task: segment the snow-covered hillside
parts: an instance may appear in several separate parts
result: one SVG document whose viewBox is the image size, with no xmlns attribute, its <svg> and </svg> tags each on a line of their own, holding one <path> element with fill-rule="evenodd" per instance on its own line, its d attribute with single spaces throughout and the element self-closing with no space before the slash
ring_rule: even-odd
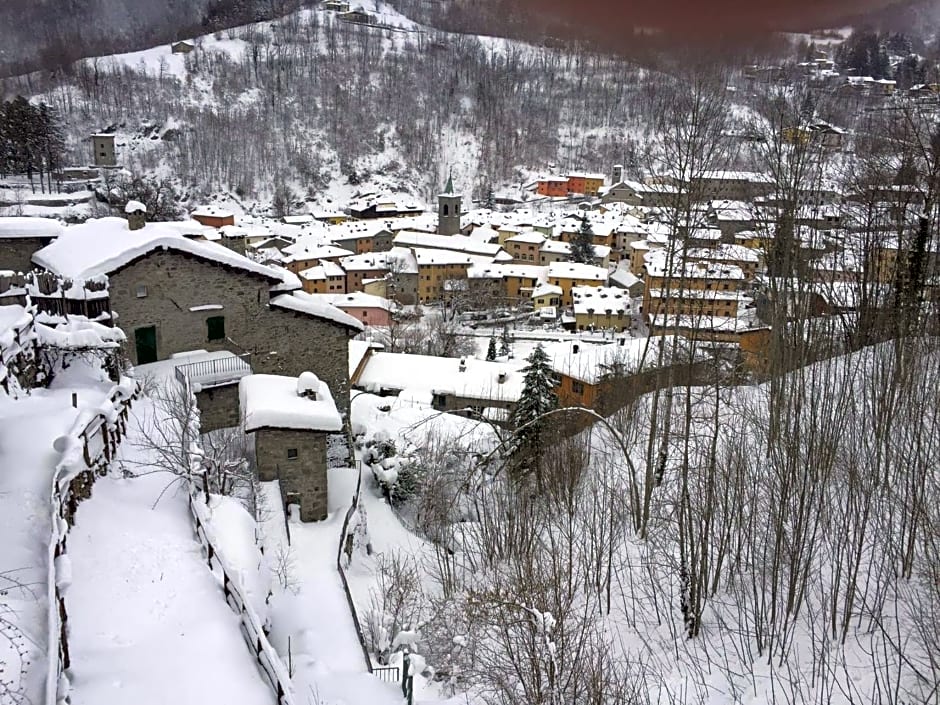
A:
<svg viewBox="0 0 940 705">
<path fill-rule="evenodd" d="M 10 84 L 10 89 L 36 94 L 57 107 L 68 126 L 71 163 L 85 163 L 89 160 L 88 133 L 115 128 L 119 161 L 135 172 L 170 176 L 189 201 L 222 194 L 236 205 L 267 204 L 276 188 L 289 191 L 295 198 L 344 199 L 361 189 L 411 193 L 426 200 L 440 190 L 450 172 L 460 192 L 479 197 L 485 187 L 529 181 L 532 170 L 582 168 L 607 170 L 610 164 L 630 162 L 643 120 L 636 96 L 643 74 L 625 61 L 590 53 L 568 53 L 503 39 L 443 33 L 418 25 L 377 0 L 362 5 L 375 24 L 350 24 L 329 11 L 305 9 L 273 22 L 263 22 L 197 38 L 194 52 L 173 55 L 168 45 L 134 53 L 84 60 L 67 73 Z"/>
</svg>

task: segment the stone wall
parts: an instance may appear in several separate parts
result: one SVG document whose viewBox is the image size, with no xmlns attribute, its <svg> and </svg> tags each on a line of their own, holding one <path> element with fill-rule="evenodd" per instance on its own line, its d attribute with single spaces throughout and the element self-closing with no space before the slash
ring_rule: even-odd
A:
<svg viewBox="0 0 940 705">
<path fill-rule="evenodd" d="M 128 334 L 127 353 L 131 363 L 136 364 L 135 328 L 156 326 L 157 359 L 165 359 L 175 353 L 196 349 L 227 350 L 237 353 L 247 352 L 239 347 L 247 334 L 258 326 L 268 298 L 269 283 L 262 278 L 229 269 L 171 251 L 155 252 L 113 274 L 110 279 L 111 307 L 118 315 L 117 324 Z M 226 339 L 209 342 L 206 321 L 210 316 L 224 316 Z M 221 309 L 194 311 L 189 309 L 209 305 L 221 306 Z M 146 297 L 137 297 L 139 285 L 148 288 Z"/>
<path fill-rule="evenodd" d="M 337 407 L 341 414 L 348 417 L 349 407 L 349 374 L 348 349 L 349 333 L 346 328 L 323 320 L 276 308 L 269 308 L 255 329 L 246 333 L 243 344 L 252 352 L 252 368 L 255 373 L 297 376 L 305 371 L 312 371 L 328 385 Z"/>
<path fill-rule="evenodd" d="M 309 370 L 328 384 L 341 413 L 348 414 L 348 348 L 349 330 L 337 324 L 268 306 L 270 283 L 261 278 L 170 251 L 155 253 L 113 274 L 110 287 L 111 304 L 118 317 L 117 323 L 128 335 L 126 349 L 130 362 L 137 364 L 134 329 L 152 325 L 156 327 L 157 357 L 162 360 L 175 353 L 196 349 L 227 350 L 237 354 L 250 352 L 253 372 L 294 376 Z M 209 341 L 206 319 L 224 315 L 226 340 Z M 137 298 L 137 290 L 140 285 L 147 286 L 147 297 Z M 189 309 L 207 305 L 222 306 L 218 309 L 195 311 Z"/>
<path fill-rule="evenodd" d="M 225 428 L 231 428 L 240 426 L 239 385 L 236 383 L 203 390 L 196 394 L 197 403 L 200 415 L 200 433 L 206 433 Z"/>
<path fill-rule="evenodd" d="M 300 516 L 302 521 L 318 521 L 327 518 L 327 434 L 299 430 L 277 429 L 262 429 L 255 432 L 256 461 L 260 481 L 280 480 L 281 494 L 285 501 L 290 501 L 294 495 L 299 499 L 301 507 Z M 297 449 L 297 458 L 288 459 L 288 449 Z"/>
<path fill-rule="evenodd" d="M 0 238 L 0 270 L 10 270 L 18 272 L 28 272 L 34 268 L 31 259 L 32 255 L 46 244 L 47 240 L 39 238 Z"/>
</svg>

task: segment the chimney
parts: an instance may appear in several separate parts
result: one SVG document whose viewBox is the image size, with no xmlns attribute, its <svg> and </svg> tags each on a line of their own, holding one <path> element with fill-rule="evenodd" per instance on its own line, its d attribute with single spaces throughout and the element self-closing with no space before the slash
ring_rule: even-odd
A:
<svg viewBox="0 0 940 705">
<path fill-rule="evenodd" d="M 320 382 L 317 376 L 311 372 L 305 371 L 298 377 L 297 386 L 297 392 L 300 397 L 314 401 L 318 400 L 318 391 L 320 386 Z"/>
<path fill-rule="evenodd" d="M 623 165 L 619 164 L 614 164 L 612 175 L 613 179 L 612 183 L 617 184 L 623 180 Z"/>
<path fill-rule="evenodd" d="M 146 224 L 146 206 L 140 202 L 135 200 L 131 200 L 127 202 L 124 210 L 128 224 L 128 229 L 132 231 L 142 229 Z"/>
<path fill-rule="evenodd" d="M 465 372 L 467 368 L 466 365 L 466 358 L 461 358 L 459 364 L 459 371 L 461 372 Z"/>
<path fill-rule="evenodd" d="M 579 352 L 579 346 L 578 344 L 574 344 L 572 347 L 572 354 L 578 354 Z"/>
<path fill-rule="evenodd" d="M 499 384 L 502 384 L 506 382 L 508 377 L 506 372 L 500 372 L 497 379 Z"/>
</svg>

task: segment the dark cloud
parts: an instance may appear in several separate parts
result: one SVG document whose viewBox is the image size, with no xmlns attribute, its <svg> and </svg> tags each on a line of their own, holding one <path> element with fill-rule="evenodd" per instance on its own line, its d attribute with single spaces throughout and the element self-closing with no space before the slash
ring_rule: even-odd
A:
<svg viewBox="0 0 940 705">
<path fill-rule="evenodd" d="M 763 30 L 787 30 L 813 29 L 896 4 L 902 0 L 512 0 L 519 13 L 541 18 L 564 22 L 572 34 L 584 33 L 608 39 L 620 36 L 624 42 L 635 26 L 658 27 L 675 34 L 707 39 L 709 34 L 720 34 L 726 36 Z"/>
</svg>

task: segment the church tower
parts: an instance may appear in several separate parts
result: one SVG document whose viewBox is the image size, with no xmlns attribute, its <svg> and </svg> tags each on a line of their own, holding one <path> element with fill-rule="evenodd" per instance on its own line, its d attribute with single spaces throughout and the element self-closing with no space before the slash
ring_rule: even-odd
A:
<svg viewBox="0 0 940 705">
<path fill-rule="evenodd" d="M 449 174 L 444 192 L 438 196 L 438 233 L 442 235 L 454 235 L 460 233 L 461 196 L 454 193 L 452 178 Z"/>
</svg>

